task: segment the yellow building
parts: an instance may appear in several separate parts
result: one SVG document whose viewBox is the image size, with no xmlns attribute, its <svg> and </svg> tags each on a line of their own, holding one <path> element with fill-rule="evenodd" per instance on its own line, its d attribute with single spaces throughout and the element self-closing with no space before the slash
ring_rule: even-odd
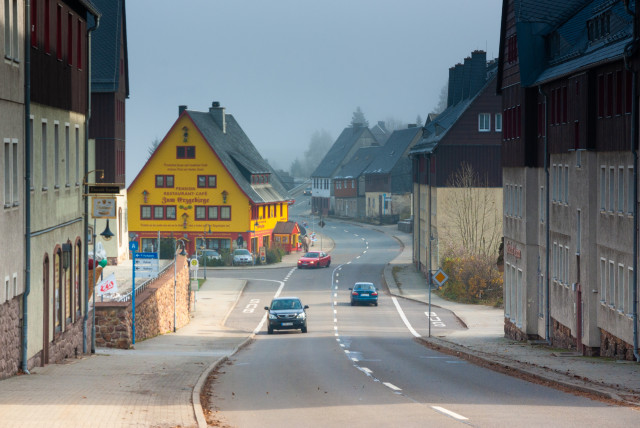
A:
<svg viewBox="0 0 640 428">
<path fill-rule="evenodd" d="M 236 248 L 246 248 L 256 255 L 261 247 L 269 247 L 275 223 L 288 221 L 288 208 L 291 201 L 286 190 L 248 138 L 232 115 L 228 115 L 218 102 L 214 102 L 208 112 L 188 111 L 186 106 L 179 106 L 179 117 L 127 190 L 128 206 L 128 224 L 131 238 L 138 241 L 140 251 L 158 251 L 158 237 L 179 239 L 185 242 L 187 253 L 193 254 L 205 244 L 207 248 L 222 251 L 230 251 Z"/>
</svg>

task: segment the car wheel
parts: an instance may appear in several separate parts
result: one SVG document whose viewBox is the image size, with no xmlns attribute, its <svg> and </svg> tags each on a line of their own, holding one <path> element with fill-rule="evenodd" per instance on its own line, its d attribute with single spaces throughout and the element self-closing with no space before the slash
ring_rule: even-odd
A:
<svg viewBox="0 0 640 428">
<path fill-rule="evenodd" d="M 325 266 L 328 268 L 330 266 L 331 262 L 332 261 L 328 261 L 327 265 Z"/>
<path fill-rule="evenodd" d="M 301 328 L 301 332 L 303 333 L 307 333 L 307 327 L 305 326 Z"/>
<path fill-rule="evenodd" d="M 268 327 L 268 334 L 273 334 L 273 329 L 272 327 Z"/>
<path fill-rule="evenodd" d="M 374 306 L 378 307 L 376 306 L 378 306 L 378 302 L 376 302 L 378 301 L 374 302 Z"/>
<path fill-rule="evenodd" d="M 353 301 L 351 301 L 350 304 L 351 306 L 355 306 L 355 302 Z"/>
</svg>

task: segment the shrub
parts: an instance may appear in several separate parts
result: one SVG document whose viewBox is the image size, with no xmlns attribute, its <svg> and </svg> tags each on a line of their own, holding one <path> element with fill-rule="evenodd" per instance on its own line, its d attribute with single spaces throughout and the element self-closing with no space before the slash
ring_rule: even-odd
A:
<svg viewBox="0 0 640 428">
<path fill-rule="evenodd" d="M 285 250 L 281 247 L 278 246 L 274 246 L 269 248 L 266 250 L 266 263 L 269 264 L 276 263 L 281 261 L 283 256 L 286 254 Z"/>
</svg>

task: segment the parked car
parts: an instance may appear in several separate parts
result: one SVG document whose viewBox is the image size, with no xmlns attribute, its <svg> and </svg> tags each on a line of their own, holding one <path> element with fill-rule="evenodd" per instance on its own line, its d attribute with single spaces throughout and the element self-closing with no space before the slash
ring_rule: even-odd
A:
<svg viewBox="0 0 640 428">
<path fill-rule="evenodd" d="M 351 290 L 351 295 L 350 299 L 351 307 L 358 303 L 364 303 L 373 304 L 374 306 L 378 306 L 378 293 L 376 288 L 374 284 L 369 282 L 356 282 L 352 288 L 348 288 Z"/>
<path fill-rule="evenodd" d="M 311 187 L 307 187 L 303 192 L 303 195 L 307 196 L 306 195 L 310 196 L 312 195 L 312 191 Z"/>
<path fill-rule="evenodd" d="M 236 249 L 233 253 L 232 265 L 236 266 L 239 265 L 254 265 L 254 260 L 252 254 L 246 249 Z"/>
<path fill-rule="evenodd" d="M 209 262 L 213 260 L 221 260 L 221 255 L 216 250 L 208 249 L 204 249 L 199 252 L 199 262 L 202 263 L 203 261 L 202 259 L 206 257 L 207 258 L 207 262 Z"/>
<path fill-rule="evenodd" d="M 312 252 L 308 252 L 301 257 L 298 261 L 298 268 L 309 267 L 317 268 L 322 267 L 329 267 L 331 263 L 331 256 L 323 252 L 314 251 Z"/>
<path fill-rule="evenodd" d="M 306 311 L 309 307 L 306 305 L 303 306 L 299 298 L 295 297 L 280 297 L 272 300 L 270 306 L 265 306 L 265 310 L 269 311 L 268 318 L 268 334 L 272 334 L 274 330 L 289 329 L 300 329 L 302 333 L 307 333 L 307 316 Z"/>
</svg>

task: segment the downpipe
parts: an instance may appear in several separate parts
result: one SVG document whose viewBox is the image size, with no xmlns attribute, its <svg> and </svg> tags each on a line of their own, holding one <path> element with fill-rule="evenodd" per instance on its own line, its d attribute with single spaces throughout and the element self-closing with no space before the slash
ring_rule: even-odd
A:
<svg viewBox="0 0 640 428">
<path fill-rule="evenodd" d="M 30 121 L 30 57 L 31 40 L 30 0 L 25 0 L 25 39 L 25 44 L 24 48 L 25 54 L 24 94 L 25 100 L 25 154 L 24 158 L 25 164 L 25 242 L 25 289 L 22 300 L 23 311 L 22 326 L 22 371 L 26 374 L 30 374 L 28 367 L 28 297 L 30 293 L 31 284 L 30 280 L 31 248 L 31 208 L 30 210 L 31 202 L 31 178 L 32 172 L 29 160 L 32 156 L 31 151 L 31 141 L 32 139 Z"/>
<path fill-rule="evenodd" d="M 538 86 L 538 93 L 543 96 L 545 100 L 544 107 L 544 160 L 545 182 L 545 238 L 546 242 L 545 263 L 545 339 L 548 344 L 552 345 L 550 330 L 550 243 L 550 209 L 549 205 L 550 199 L 550 191 L 549 186 L 550 182 L 549 165 L 548 159 L 549 155 L 548 150 L 548 141 L 547 137 L 548 131 L 548 95 L 543 91 L 541 86 Z"/>
<path fill-rule="evenodd" d="M 636 13 L 637 5 L 634 1 L 634 12 L 630 8 L 629 0 L 624 1 L 626 12 L 633 17 L 633 39 L 625 48 L 624 63 L 626 69 L 632 73 L 632 93 L 631 150 L 633 155 L 634 169 L 633 174 L 634 178 L 633 205 L 633 278 L 632 301 L 633 341 L 633 351 L 636 361 L 640 363 L 640 355 L 638 341 L 638 277 L 637 273 L 638 267 L 638 175 L 638 155 L 637 151 L 638 137 L 638 104 L 637 81 L 638 75 L 637 71 L 632 68 L 629 61 L 634 55 L 638 38 L 637 35 L 637 22 Z"/>
</svg>

